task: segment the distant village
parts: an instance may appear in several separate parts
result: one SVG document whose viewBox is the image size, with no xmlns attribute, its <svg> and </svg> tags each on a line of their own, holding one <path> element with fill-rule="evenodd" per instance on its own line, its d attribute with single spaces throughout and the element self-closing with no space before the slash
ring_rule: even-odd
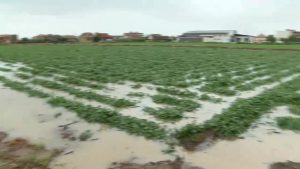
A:
<svg viewBox="0 0 300 169">
<path fill-rule="evenodd" d="M 147 41 L 154 42 L 196 42 L 219 43 L 255 43 L 259 44 L 268 43 L 282 43 L 286 44 L 293 43 L 300 43 L 300 31 L 290 29 L 282 31 L 278 31 L 275 35 L 266 35 L 262 34 L 255 36 L 240 34 L 235 30 L 214 30 L 196 31 L 192 31 L 186 32 L 181 35 L 177 36 L 167 36 L 159 34 L 155 34 L 145 35 L 144 33 L 136 32 L 129 32 L 122 35 L 115 36 L 107 33 L 93 33 L 89 32 L 83 33 L 79 36 L 69 35 L 65 35 L 43 34 L 35 36 L 31 38 L 23 38 L 19 39 L 17 35 L 0 35 L 0 44 L 25 43 L 80 43 L 103 42 L 143 42 Z"/>
</svg>

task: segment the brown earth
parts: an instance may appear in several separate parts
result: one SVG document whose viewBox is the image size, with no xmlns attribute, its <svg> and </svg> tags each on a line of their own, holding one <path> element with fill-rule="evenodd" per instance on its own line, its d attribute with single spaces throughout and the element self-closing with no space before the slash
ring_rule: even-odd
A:
<svg viewBox="0 0 300 169">
<path fill-rule="evenodd" d="M 187 166 L 189 165 L 185 164 L 184 163 L 181 159 L 177 159 L 173 161 L 171 161 L 171 160 L 155 162 L 152 162 L 144 164 L 139 164 L 127 162 L 123 163 L 116 163 L 110 168 L 108 169 L 204 169 L 200 167 Z"/>
<path fill-rule="evenodd" d="M 209 130 L 202 133 L 195 135 L 192 138 L 188 138 L 180 140 L 180 144 L 187 150 L 190 151 L 194 151 L 200 147 L 200 149 L 204 149 L 203 147 L 207 145 L 209 146 L 209 145 L 213 143 L 213 142 L 216 138 L 215 136 L 215 132 L 211 130 Z"/>
<path fill-rule="evenodd" d="M 275 163 L 270 166 L 270 169 L 300 169 L 300 163 L 297 163 L 289 161 L 287 162 L 281 162 Z"/>
<path fill-rule="evenodd" d="M 0 132 L 0 169 L 49 169 L 48 165 L 53 158 L 54 156 L 58 154 L 58 151 L 52 151 L 46 150 L 43 146 L 33 145 L 31 144 L 27 141 L 23 139 L 19 138 L 13 140 L 5 141 L 6 137 L 7 139 L 8 134 L 4 132 Z"/>
</svg>

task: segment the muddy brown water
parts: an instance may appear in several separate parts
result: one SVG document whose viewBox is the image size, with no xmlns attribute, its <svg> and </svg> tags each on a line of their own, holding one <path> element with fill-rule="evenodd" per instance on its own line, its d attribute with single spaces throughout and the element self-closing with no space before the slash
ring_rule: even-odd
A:
<svg viewBox="0 0 300 169">
<path fill-rule="evenodd" d="M 61 108 L 54 108 L 48 105 L 45 100 L 29 97 L 25 94 L 14 91 L 0 85 L 0 130 L 9 133 L 10 139 L 21 137 L 26 139 L 35 144 L 42 144 L 50 149 L 59 148 L 63 150 L 63 153 L 55 159 L 51 165 L 51 169 L 107 169 L 115 162 L 123 162 L 146 163 L 168 160 L 172 160 L 176 157 L 162 153 L 162 150 L 167 149 L 165 144 L 130 135 L 124 132 L 113 129 L 104 125 L 94 124 L 90 124 L 79 118 L 73 113 Z M 206 169 L 268 169 L 271 164 L 277 162 L 283 162 L 288 160 L 296 162 L 300 162 L 300 134 L 290 131 L 284 131 L 280 130 L 272 123 L 277 116 L 285 116 L 290 115 L 286 107 L 280 107 L 273 110 L 273 113 L 263 118 L 246 133 L 241 136 L 244 138 L 232 141 L 220 140 L 209 146 L 204 149 L 199 147 L 197 151 L 190 152 L 178 147 L 176 154 L 192 165 L 200 166 Z M 227 107 L 235 98 L 224 98 L 227 102 L 217 107 L 213 104 L 205 104 L 194 117 L 200 121 L 211 118 L 215 112 L 220 113 L 222 109 Z M 262 92 L 279 84 L 279 83 L 258 88 L 252 92 L 244 93 L 238 97 L 246 98 L 252 97 Z M 74 141 L 62 138 L 62 133 L 60 125 L 75 123 L 68 127 L 68 132 L 77 139 Z M 88 141 L 82 142 L 78 140 L 78 135 L 87 130 L 92 131 L 93 135 Z M 132 112 L 139 113 L 138 108 Z M 114 86 L 117 92 L 119 86 Z M 171 125 L 176 127 L 180 123 Z M 131 111 L 123 112 L 129 114 Z M 57 113 L 61 116 L 56 117 Z M 187 122 L 181 121 L 182 124 Z M 291 80 L 289 78 L 284 81 Z M 146 99 L 144 103 L 148 103 Z"/>
</svg>

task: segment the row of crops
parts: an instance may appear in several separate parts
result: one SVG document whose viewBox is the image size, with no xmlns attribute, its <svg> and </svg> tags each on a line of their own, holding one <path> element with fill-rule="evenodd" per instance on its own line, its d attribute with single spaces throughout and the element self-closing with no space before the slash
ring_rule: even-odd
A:
<svg viewBox="0 0 300 169">
<path fill-rule="evenodd" d="M 203 135 L 209 133 L 215 137 L 234 137 L 244 132 L 259 118 L 275 106 L 288 104 L 295 105 L 300 103 L 300 94 L 294 91 L 300 91 L 300 80 L 297 75 L 300 69 L 299 65 L 300 61 L 299 52 L 285 51 L 259 51 L 207 48 L 174 48 L 143 46 L 103 46 L 81 45 L 15 45 L 13 46 L 0 46 L 0 58 L 2 62 L 0 70 L 0 80 L 4 85 L 16 90 L 28 93 L 31 96 L 47 99 L 49 104 L 71 110 L 89 122 L 104 123 L 136 135 L 141 135 L 147 138 L 181 143 L 187 147 L 195 145 L 203 139 Z M 199 114 L 207 102 L 217 105 L 226 102 L 226 98 L 235 98 L 232 102 L 228 103 L 228 108 L 217 114 L 211 119 L 203 123 L 191 122 L 182 128 L 171 129 L 165 128 L 164 124 L 171 124 L 176 126 L 177 122 L 187 120 L 186 114 Z M 142 99 L 152 99 L 154 107 L 148 106 L 142 107 L 141 111 L 157 120 L 143 119 L 139 118 L 133 114 L 129 116 L 122 114 L 122 110 L 138 108 Z M 126 96 L 122 98 L 113 97 L 107 89 L 107 83 L 125 85 L 124 81 L 134 83 Z M 252 91 L 259 87 L 275 83 L 287 77 L 294 77 L 290 79 L 250 98 L 237 99 L 244 92 Z M 42 88 L 62 92 L 75 97 L 100 103 L 97 107 L 76 100 L 53 95 Z M 141 90 L 147 84 L 154 86 L 152 95 Z M 17 62 L 25 65 L 16 67 Z M 101 103 L 108 106 L 101 108 Z M 13 74 L 13 78 L 9 76 L 6 74 Z"/>
</svg>

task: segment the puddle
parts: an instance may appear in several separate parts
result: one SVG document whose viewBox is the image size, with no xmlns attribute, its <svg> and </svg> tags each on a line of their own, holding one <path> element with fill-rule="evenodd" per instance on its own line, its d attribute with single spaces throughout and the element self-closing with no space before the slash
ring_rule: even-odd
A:
<svg viewBox="0 0 300 169">
<path fill-rule="evenodd" d="M 68 112 L 68 111 L 62 108 L 53 108 L 49 105 L 43 100 L 36 98 L 30 98 L 25 94 L 14 91 L 6 88 L 0 85 L 0 129 L 4 131 L 8 132 L 11 137 L 20 137 L 29 140 L 35 144 L 43 144 L 50 148 L 62 148 L 69 145 L 70 143 L 60 137 L 60 129 L 58 126 L 78 121 L 81 123 L 72 124 L 72 129 L 74 130 L 76 135 L 88 129 L 94 131 L 99 129 L 99 126 L 94 125 L 86 123 L 82 120 L 77 117 L 75 113 Z M 54 117 L 61 112 L 61 116 L 58 118 Z"/>
<path fill-rule="evenodd" d="M 76 148 L 75 153 L 68 155 L 62 156 L 55 161 L 52 166 L 53 169 L 95 169 L 97 168 L 106 169 L 114 162 L 130 161 L 134 161 L 138 163 L 144 163 L 152 161 L 158 161 L 170 159 L 173 159 L 173 157 L 164 154 L 160 151 L 165 147 L 160 144 L 156 142 L 150 141 L 140 137 L 131 136 L 123 132 L 110 130 L 107 130 L 96 136 L 100 140 L 94 141 L 85 142 L 81 144 Z"/>
</svg>

